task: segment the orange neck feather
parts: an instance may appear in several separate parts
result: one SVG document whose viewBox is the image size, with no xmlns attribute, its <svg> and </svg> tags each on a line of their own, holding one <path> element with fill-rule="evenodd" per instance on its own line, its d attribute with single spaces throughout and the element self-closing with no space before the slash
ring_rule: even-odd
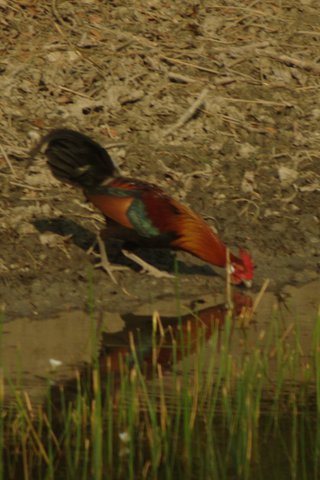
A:
<svg viewBox="0 0 320 480">
<path fill-rule="evenodd" d="M 179 237 L 170 244 L 176 248 L 184 250 L 211 264 L 222 267 L 226 266 L 226 247 L 222 241 L 218 237 L 205 222 L 205 221 L 191 210 L 183 205 L 183 210 L 180 203 L 179 208 L 180 213 L 179 218 L 179 223 L 177 227 Z M 233 256 L 230 255 L 231 261 Z"/>
</svg>

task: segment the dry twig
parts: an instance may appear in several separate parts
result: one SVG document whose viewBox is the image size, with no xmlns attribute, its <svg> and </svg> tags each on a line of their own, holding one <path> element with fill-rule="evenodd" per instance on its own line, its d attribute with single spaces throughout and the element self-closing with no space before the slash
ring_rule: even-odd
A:
<svg viewBox="0 0 320 480">
<path fill-rule="evenodd" d="M 205 100 L 205 98 L 208 92 L 208 88 L 204 88 L 196 100 L 187 110 L 178 120 L 177 122 L 163 132 L 162 137 L 166 136 L 172 133 L 188 122 L 190 120 L 191 120 L 199 108 L 201 107 Z"/>
<path fill-rule="evenodd" d="M 214 74 L 219 75 L 220 72 L 216 70 L 205 67 L 195 64 L 187 62 L 177 59 L 169 57 L 162 55 L 159 56 L 160 60 L 162 60 L 172 64 L 178 64 L 197 69 L 198 70 L 203 71 Z"/>
<path fill-rule="evenodd" d="M 296 67 L 308 71 L 312 72 L 320 76 L 320 65 L 314 62 L 300 59 L 286 55 L 277 53 L 271 50 L 265 50 L 261 51 L 256 49 L 256 54 L 259 56 L 266 56 L 274 60 L 278 61 L 287 65 L 291 67 Z"/>
<path fill-rule="evenodd" d="M 13 176 L 16 176 L 16 174 L 13 166 L 5 150 L 1 144 L 0 145 L 0 150 L 11 172 Z"/>
<path fill-rule="evenodd" d="M 197 80 L 188 76 L 182 75 L 178 73 L 174 72 L 169 72 L 168 75 L 168 77 L 171 81 L 179 83 L 184 83 L 184 84 L 188 83 L 192 83 L 197 81 Z"/>
<path fill-rule="evenodd" d="M 54 25 L 56 29 L 65 40 L 68 44 L 77 54 L 80 57 L 92 64 L 96 69 L 99 74 L 104 78 L 105 78 L 102 67 L 96 62 L 82 53 L 69 39 L 67 36 L 63 31 L 61 27 L 58 23 L 54 22 Z"/>
</svg>

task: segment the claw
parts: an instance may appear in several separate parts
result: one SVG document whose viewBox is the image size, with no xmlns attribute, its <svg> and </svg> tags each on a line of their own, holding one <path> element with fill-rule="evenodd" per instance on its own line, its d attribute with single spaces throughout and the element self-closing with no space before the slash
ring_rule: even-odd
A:
<svg viewBox="0 0 320 480">
<path fill-rule="evenodd" d="M 115 277 L 113 273 L 115 271 L 125 270 L 129 270 L 129 268 L 125 266 L 119 266 L 111 265 L 108 258 L 105 246 L 105 244 L 100 235 L 101 234 L 97 234 L 96 239 L 99 247 L 100 257 L 100 262 L 94 265 L 94 268 L 100 268 L 104 269 L 106 273 L 110 276 L 111 280 L 118 286 L 118 282 Z"/>
<path fill-rule="evenodd" d="M 169 272 L 162 271 L 153 266 L 149 264 L 133 253 L 128 251 L 122 248 L 122 252 L 124 256 L 125 256 L 142 267 L 142 272 L 148 273 L 149 274 L 157 278 L 174 278 L 174 275 L 167 273 Z"/>
</svg>

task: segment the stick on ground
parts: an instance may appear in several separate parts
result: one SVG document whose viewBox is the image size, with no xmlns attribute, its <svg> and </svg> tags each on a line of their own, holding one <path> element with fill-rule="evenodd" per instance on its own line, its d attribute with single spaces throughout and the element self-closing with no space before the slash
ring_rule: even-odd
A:
<svg viewBox="0 0 320 480">
<path fill-rule="evenodd" d="M 197 99 L 194 102 L 187 110 L 178 120 L 177 122 L 164 131 L 162 135 L 164 137 L 172 133 L 184 125 L 189 121 L 191 120 L 198 110 L 203 104 L 205 100 L 205 98 L 208 92 L 208 88 L 204 88 L 201 92 Z"/>
</svg>

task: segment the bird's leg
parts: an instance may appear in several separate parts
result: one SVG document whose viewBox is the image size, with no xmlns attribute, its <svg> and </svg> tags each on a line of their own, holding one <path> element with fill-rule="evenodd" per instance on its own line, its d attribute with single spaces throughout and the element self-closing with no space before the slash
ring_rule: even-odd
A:
<svg viewBox="0 0 320 480">
<path fill-rule="evenodd" d="M 105 244 L 99 232 L 96 236 L 96 240 L 98 244 L 99 250 L 100 262 L 94 265 L 94 268 L 103 268 L 110 277 L 113 282 L 118 285 L 118 283 L 112 271 L 126 270 L 130 269 L 129 268 L 125 266 L 121 266 L 111 265 L 107 255 Z M 92 247 L 88 250 L 90 254 L 90 251 Z"/>
<path fill-rule="evenodd" d="M 175 276 L 174 275 L 167 273 L 169 272 L 162 271 L 151 265 L 146 262 L 135 254 L 124 249 L 122 249 L 122 252 L 124 256 L 125 256 L 142 267 L 142 272 L 145 272 L 157 278 L 172 278 Z"/>
</svg>

